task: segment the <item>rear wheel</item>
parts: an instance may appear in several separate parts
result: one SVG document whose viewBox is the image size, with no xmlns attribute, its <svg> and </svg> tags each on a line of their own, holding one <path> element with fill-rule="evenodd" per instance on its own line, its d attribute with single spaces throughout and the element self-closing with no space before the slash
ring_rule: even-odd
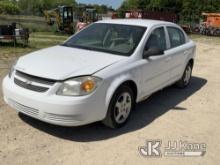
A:
<svg viewBox="0 0 220 165">
<path fill-rule="evenodd" d="M 104 124 L 109 127 L 114 128 L 118 128 L 122 126 L 126 123 L 130 116 L 132 109 L 134 108 L 135 100 L 134 94 L 130 87 L 123 85 L 115 92 L 110 102 L 108 110 L 106 117 L 103 121 Z"/>
<path fill-rule="evenodd" d="M 177 87 L 184 88 L 188 86 L 190 82 L 192 73 L 192 64 L 189 62 L 186 67 L 184 72 L 182 78 L 176 83 Z"/>
</svg>

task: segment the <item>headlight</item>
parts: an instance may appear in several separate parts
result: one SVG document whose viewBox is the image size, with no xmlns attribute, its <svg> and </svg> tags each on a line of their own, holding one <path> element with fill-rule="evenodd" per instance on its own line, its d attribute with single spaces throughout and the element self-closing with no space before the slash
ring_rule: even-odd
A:
<svg viewBox="0 0 220 165">
<path fill-rule="evenodd" d="M 84 77 L 79 77 L 71 79 L 65 81 L 58 90 L 57 93 L 57 95 L 72 96 L 81 96 L 86 95 L 91 93 L 98 87 L 102 80 L 99 78 L 91 76 L 82 76 Z"/>
<path fill-rule="evenodd" d="M 8 75 L 9 77 L 10 79 L 15 69 L 15 66 L 17 62 L 16 60 L 13 65 L 11 67 Z"/>
</svg>

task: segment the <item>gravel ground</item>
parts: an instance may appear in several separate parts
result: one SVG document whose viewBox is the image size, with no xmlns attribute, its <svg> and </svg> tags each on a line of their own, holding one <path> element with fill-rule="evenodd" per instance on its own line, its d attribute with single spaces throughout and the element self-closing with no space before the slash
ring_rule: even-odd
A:
<svg viewBox="0 0 220 165">
<path fill-rule="evenodd" d="M 4 103 L 1 91 L 0 98 L 0 165 L 36 165 L 40 164 L 55 165 L 66 165 L 75 164 L 79 165 L 104 164 L 156 164 L 183 165 L 187 164 L 192 165 L 210 165 L 219 164 L 220 160 L 219 154 L 220 150 L 220 144 L 218 141 L 220 138 L 220 100 L 220 39 L 197 36 L 192 36 L 197 44 L 197 57 L 190 87 L 183 90 L 172 87 L 167 88 L 153 95 L 147 100 L 138 105 L 129 122 L 126 126 L 118 130 L 114 130 L 107 128 L 100 123 L 96 123 L 85 126 L 72 128 L 68 128 L 50 125 L 36 120 L 16 112 Z M 162 142 L 161 151 L 163 151 L 169 140 L 174 141 L 186 141 L 192 143 L 205 143 L 207 148 L 204 157 L 165 157 L 163 152 L 161 158 L 149 158 L 141 156 L 138 150 L 138 146 L 144 146 L 147 140 L 157 140 L 159 138 Z M 6 75 L 9 67 L 16 58 L 26 52 L 36 50 L 31 48 L 7 48 L 3 46 L 0 49 L 0 80 Z"/>
</svg>

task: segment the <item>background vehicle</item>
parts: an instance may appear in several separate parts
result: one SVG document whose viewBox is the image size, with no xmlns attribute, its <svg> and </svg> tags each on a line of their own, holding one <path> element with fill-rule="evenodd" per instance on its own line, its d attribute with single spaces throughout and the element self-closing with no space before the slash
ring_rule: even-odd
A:
<svg viewBox="0 0 220 165">
<path fill-rule="evenodd" d="M 147 19 L 160 20 L 167 21 L 175 23 L 177 23 L 178 19 L 178 15 L 174 12 L 171 10 L 164 10 L 166 9 L 162 10 L 134 10 L 126 11 L 125 14 L 125 18 L 132 18 Z"/>
<path fill-rule="evenodd" d="M 91 23 L 97 21 L 96 10 L 92 8 L 87 8 L 84 6 L 80 6 L 74 9 L 73 7 L 69 6 L 59 6 L 58 8 L 50 10 L 45 10 L 44 13 L 46 20 L 49 25 L 54 25 L 55 23 L 57 27 L 57 31 L 63 31 L 69 33 L 73 33 L 76 31 L 78 31 L 77 26 L 76 24 L 79 22 L 83 22 L 86 26 Z"/>
<path fill-rule="evenodd" d="M 59 31 L 64 31 L 69 33 L 73 33 L 73 8 L 68 6 L 59 6 L 58 8 L 50 10 L 45 10 L 44 13 L 47 23 L 50 25 L 56 24 L 58 32 Z"/>
<path fill-rule="evenodd" d="M 0 25 L 0 41 L 6 40 L 10 40 L 10 41 L 14 42 L 14 46 L 16 45 L 17 41 L 19 41 L 20 40 L 24 46 L 27 46 L 29 37 L 29 30 L 27 28 L 23 28 L 21 24 L 15 23 L 10 24 L 12 25 Z"/>
<path fill-rule="evenodd" d="M 201 14 L 205 17 L 205 21 L 201 23 L 200 27 L 196 29 L 199 33 L 207 35 L 220 36 L 220 13 L 203 13 Z"/>
</svg>

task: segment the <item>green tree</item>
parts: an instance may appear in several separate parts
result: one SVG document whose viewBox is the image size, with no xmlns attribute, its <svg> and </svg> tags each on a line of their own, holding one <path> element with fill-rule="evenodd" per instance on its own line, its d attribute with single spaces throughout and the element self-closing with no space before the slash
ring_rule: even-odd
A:
<svg viewBox="0 0 220 165">
<path fill-rule="evenodd" d="M 129 10 L 139 9 L 146 10 L 157 10 L 164 9 L 173 11 L 180 16 L 182 22 L 199 22 L 201 15 L 202 12 L 220 12 L 220 0 L 125 0 L 122 4 L 118 11 L 122 17 L 124 11 Z"/>
<path fill-rule="evenodd" d="M 19 7 L 11 1 L 3 0 L 1 0 L 0 3 L 0 14 L 18 14 L 20 11 Z"/>
<path fill-rule="evenodd" d="M 19 6 L 23 14 L 41 15 L 42 15 L 43 10 L 46 10 L 56 8 L 59 6 L 65 5 L 70 6 L 75 6 L 76 4 L 75 0 L 19 0 L 18 2 L 18 6 Z"/>
</svg>

